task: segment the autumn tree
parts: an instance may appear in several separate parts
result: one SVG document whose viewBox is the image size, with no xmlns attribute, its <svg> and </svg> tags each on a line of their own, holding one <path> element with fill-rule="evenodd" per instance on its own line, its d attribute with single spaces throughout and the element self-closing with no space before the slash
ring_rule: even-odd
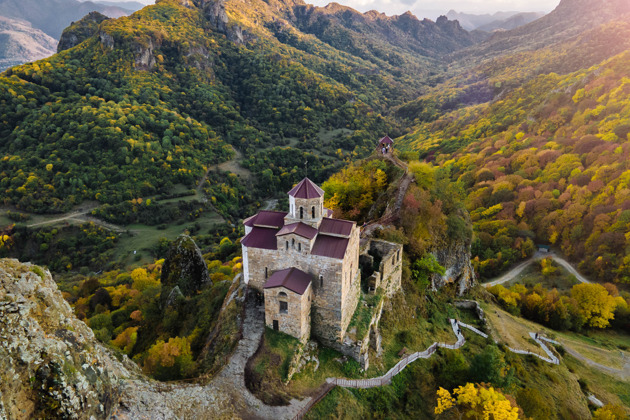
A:
<svg viewBox="0 0 630 420">
<path fill-rule="evenodd" d="M 129 327 L 124 330 L 113 340 L 112 340 L 111 344 L 121 350 L 125 353 L 129 355 L 133 349 L 137 339 L 137 333 L 138 327 Z"/>
<path fill-rule="evenodd" d="M 574 286 L 571 290 L 571 296 L 577 303 L 579 312 L 585 317 L 587 325 L 597 328 L 605 328 L 609 326 L 609 322 L 614 316 L 614 312 L 618 305 L 626 303 L 622 298 L 616 298 L 610 295 L 604 286 L 597 284 L 582 283 Z"/>
<path fill-rule="evenodd" d="M 484 420 L 488 419 L 499 420 L 516 420 L 520 418 L 524 418 L 520 409 L 512 397 L 508 396 L 493 388 L 478 384 L 468 383 L 466 385 L 455 388 L 452 393 L 441 387 L 437 390 L 437 404 L 434 410 L 435 414 L 440 414 L 450 411 L 455 411 L 460 418 L 473 420 Z"/>
<path fill-rule="evenodd" d="M 593 414 L 593 420 L 623 420 L 628 418 L 628 415 L 622 406 L 616 405 L 608 404 L 596 410 Z"/>
<path fill-rule="evenodd" d="M 157 341 L 147 352 L 147 356 L 144 362 L 143 368 L 146 373 L 151 375 L 160 380 L 169 380 L 187 377 L 194 368 L 189 338 L 174 337 L 165 342 L 161 340 Z"/>
</svg>

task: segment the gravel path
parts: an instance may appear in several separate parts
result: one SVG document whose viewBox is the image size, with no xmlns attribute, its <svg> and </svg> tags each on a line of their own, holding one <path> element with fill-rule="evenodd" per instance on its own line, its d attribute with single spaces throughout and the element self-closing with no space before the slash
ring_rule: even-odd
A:
<svg viewBox="0 0 630 420">
<path fill-rule="evenodd" d="M 256 305 L 254 299 L 248 299 L 243 329 L 243 337 L 240 341 L 228 364 L 207 385 L 161 384 L 156 382 L 130 381 L 123 382 L 124 387 L 117 411 L 112 415 L 112 419 L 145 419 L 150 420 L 173 419 L 272 419 L 276 420 L 291 419 L 310 401 L 310 397 L 301 401 L 292 400 L 290 406 L 267 406 L 250 393 L 244 383 L 244 371 L 247 361 L 257 350 L 264 328 L 264 315 L 263 308 Z"/>
</svg>

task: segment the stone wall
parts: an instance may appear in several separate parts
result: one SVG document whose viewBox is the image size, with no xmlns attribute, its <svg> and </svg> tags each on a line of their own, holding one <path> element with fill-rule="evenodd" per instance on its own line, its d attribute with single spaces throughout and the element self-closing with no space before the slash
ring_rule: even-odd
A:
<svg viewBox="0 0 630 420">
<path fill-rule="evenodd" d="M 342 285 L 342 291 L 341 326 L 339 340 L 344 336 L 348 326 L 356 309 L 360 296 L 360 288 L 361 284 L 359 264 L 359 242 L 360 240 L 359 229 L 355 227 L 352 231 L 343 264 Z"/>
<path fill-rule="evenodd" d="M 389 298 L 401 288 L 402 270 L 402 259 L 403 249 L 402 245 L 386 241 L 374 239 L 370 241 L 369 246 L 365 247 L 361 258 L 363 264 L 371 265 L 374 261 L 374 254 L 381 258 L 378 271 L 376 271 L 366 280 L 372 293 L 381 288 Z"/>
<path fill-rule="evenodd" d="M 277 236 L 277 246 L 278 252 L 291 252 L 299 254 L 303 256 L 309 255 L 311 251 L 315 241 L 316 237 L 310 240 L 301 236 L 294 234 L 285 234 L 287 235 Z"/>
<path fill-rule="evenodd" d="M 273 328 L 273 320 L 277 321 L 279 331 L 286 333 L 299 339 L 300 341 L 305 342 L 309 339 L 311 330 L 311 316 L 312 287 L 309 285 L 304 294 L 300 295 L 288 289 L 280 287 L 264 290 L 265 312 L 265 322 L 268 327 Z M 280 311 L 280 301 L 287 302 L 287 310 L 285 314 Z"/>
<path fill-rule="evenodd" d="M 358 272 L 358 257 L 356 262 L 349 267 L 345 267 L 349 258 L 342 260 L 314 255 L 291 249 L 270 250 L 248 247 L 246 251 L 248 258 L 247 267 L 248 275 L 248 284 L 263 293 L 263 287 L 268 277 L 276 271 L 287 268 L 294 267 L 312 275 L 313 301 L 311 313 L 313 334 L 327 343 L 341 340 L 354 311 L 358 300 L 360 280 L 357 274 L 344 291 L 342 280 L 344 273 L 349 273 L 351 267 L 353 272 Z M 265 268 L 267 273 L 265 278 Z"/>
<path fill-rule="evenodd" d="M 368 331 L 364 337 L 355 337 L 354 331 L 346 333 L 342 342 L 331 343 L 329 346 L 347 356 L 355 359 L 360 364 L 363 369 L 369 369 L 369 348 L 372 347 L 379 355 L 382 351 L 381 344 L 381 337 L 378 325 L 382 316 L 385 300 L 383 299 L 375 310 L 369 323 Z"/>
</svg>

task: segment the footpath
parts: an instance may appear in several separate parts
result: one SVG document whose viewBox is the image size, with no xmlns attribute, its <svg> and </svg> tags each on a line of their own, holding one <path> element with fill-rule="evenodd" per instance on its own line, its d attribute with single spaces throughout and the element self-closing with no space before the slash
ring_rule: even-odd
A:
<svg viewBox="0 0 630 420">
<path fill-rule="evenodd" d="M 465 328 L 485 338 L 489 336 L 473 326 L 466 324 L 454 319 L 450 319 L 451 326 L 457 340 L 454 344 L 439 343 L 435 342 L 424 351 L 414 353 L 403 358 L 392 368 L 385 374 L 379 377 L 366 379 L 352 380 L 341 378 L 328 378 L 327 382 L 335 385 L 352 388 L 369 388 L 386 385 L 391 383 L 392 378 L 402 371 L 407 366 L 411 363 L 419 359 L 427 359 L 431 357 L 438 348 L 459 349 L 465 344 L 466 340 L 460 329 Z M 509 348 L 513 352 L 520 354 L 529 354 L 549 363 L 555 364 L 559 364 L 559 360 L 546 345 L 544 341 L 555 344 L 560 344 L 552 340 L 542 337 L 535 333 L 529 332 L 530 336 L 536 341 L 547 355 L 547 357 L 529 351 Z"/>
</svg>

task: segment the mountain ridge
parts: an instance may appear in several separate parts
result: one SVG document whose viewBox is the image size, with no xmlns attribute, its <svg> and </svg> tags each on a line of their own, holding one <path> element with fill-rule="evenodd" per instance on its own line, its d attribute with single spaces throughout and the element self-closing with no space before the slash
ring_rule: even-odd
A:
<svg viewBox="0 0 630 420">
<path fill-rule="evenodd" d="M 578 36 L 582 32 L 614 20 L 630 11 L 630 2 L 623 0 L 613 0 L 602 2 L 593 2 L 585 0 L 562 0 L 553 11 L 537 20 L 511 30 L 495 32 L 488 40 L 461 53 L 456 53 L 452 55 L 453 60 L 470 60 L 478 62 L 495 57 L 506 52 L 514 52 L 538 49 Z"/>
<path fill-rule="evenodd" d="M 48 0 L 44 1 L 32 0 L 4 0 L 0 5 L 0 16 L 19 19 L 30 22 L 33 27 L 41 30 L 56 39 L 59 39 L 63 30 L 73 22 L 79 20 L 92 11 L 96 11 L 115 18 L 128 15 L 131 11 L 115 6 L 103 5 L 92 1 L 81 2 L 74 0 Z"/>
<path fill-rule="evenodd" d="M 0 16 L 0 71 L 27 61 L 33 61 L 45 58 L 54 54 L 56 41 L 51 37 L 39 30 L 32 27 L 29 22 L 13 19 Z"/>
</svg>

